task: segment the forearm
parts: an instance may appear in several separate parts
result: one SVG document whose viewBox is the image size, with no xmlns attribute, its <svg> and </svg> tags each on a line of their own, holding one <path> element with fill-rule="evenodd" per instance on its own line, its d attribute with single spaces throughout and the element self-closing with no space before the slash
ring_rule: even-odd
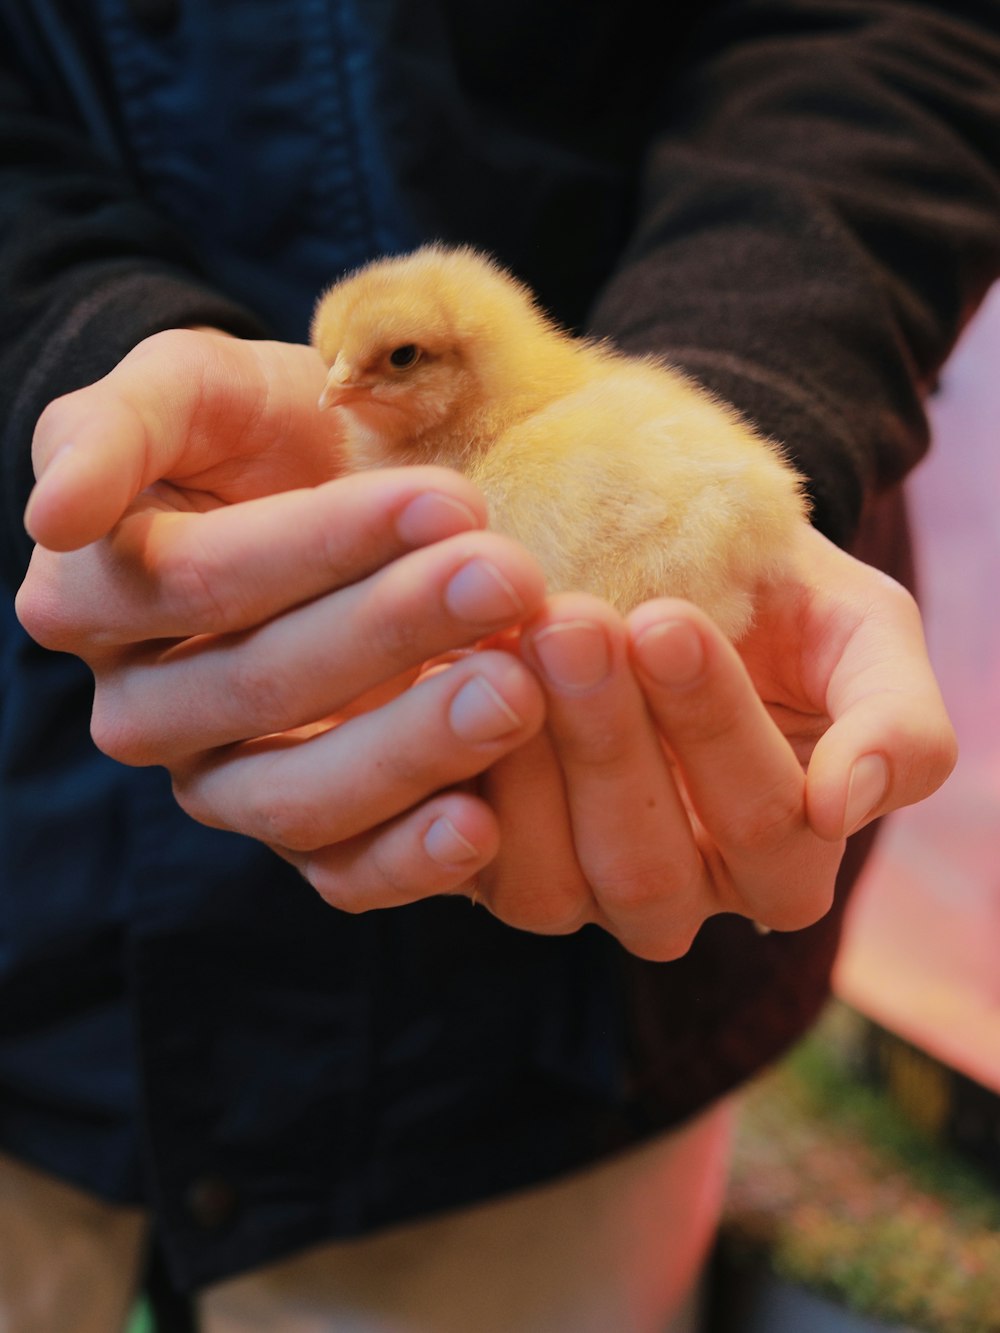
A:
<svg viewBox="0 0 1000 1333">
<path fill-rule="evenodd" d="M 810 482 L 817 526 L 843 545 L 853 534 L 865 495 L 898 479 L 919 458 L 927 439 L 922 400 L 967 318 L 1000 269 L 1000 17 L 989 32 L 972 20 L 973 7 L 851 3 L 799 4 L 743 1 L 714 10 L 683 77 L 668 90 L 646 167 L 639 221 L 621 266 L 593 313 L 593 328 L 630 348 L 655 349 L 689 371 L 784 444 Z"/>
</svg>

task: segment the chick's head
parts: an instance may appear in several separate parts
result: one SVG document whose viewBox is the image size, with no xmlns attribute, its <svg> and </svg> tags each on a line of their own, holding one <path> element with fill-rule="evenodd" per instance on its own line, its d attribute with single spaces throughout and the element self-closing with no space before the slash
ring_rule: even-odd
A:
<svg viewBox="0 0 1000 1333">
<path fill-rule="evenodd" d="M 517 361 L 527 328 L 537 329 L 540 319 L 526 290 L 487 258 L 472 251 L 429 246 L 408 255 L 378 260 L 339 282 L 321 298 L 313 319 L 312 342 L 330 369 L 319 405 L 348 413 L 356 434 L 383 451 L 382 461 L 409 461 L 423 453 L 450 462 L 448 452 L 470 447 L 478 425 L 511 402 L 524 375 Z"/>
<path fill-rule="evenodd" d="M 354 281 L 332 290 L 320 305 L 314 321 L 313 341 L 330 369 L 319 405 L 323 408 L 344 408 L 390 436 L 414 439 L 442 422 L 468 393 L 472 384 L 462 347 L 438 303 L 416 290 L 390 290 L 382 284 Z"/>
</svg>

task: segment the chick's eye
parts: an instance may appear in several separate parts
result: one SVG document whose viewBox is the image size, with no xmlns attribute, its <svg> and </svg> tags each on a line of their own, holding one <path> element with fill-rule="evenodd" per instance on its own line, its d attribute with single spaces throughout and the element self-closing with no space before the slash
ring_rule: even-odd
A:
<svg viewBox="0 0 1000 1333">
<path fill-rule="evenodd" d="M 406 344 L 394 349 L 389 356 L 389 363 L 396 368 L 403 369 L 413 365 L 419 358 L 421 350 L 414 344 Z"/>
</svg>

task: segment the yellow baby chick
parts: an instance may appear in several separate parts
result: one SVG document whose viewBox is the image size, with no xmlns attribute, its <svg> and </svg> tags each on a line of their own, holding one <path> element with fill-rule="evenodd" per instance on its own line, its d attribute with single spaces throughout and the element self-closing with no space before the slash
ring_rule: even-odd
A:
<svg viewBox="0 0 1000 1333">
<path fill-rule="evenodd" d="M 352 469 L 425 462 L 452 466 L 477 483 L 487 500 L 491 526 L 519 540 L 540 560 L 550 591 L 581 589 L 597 594 L 624 611 L 655 595 L 679 596 L 699 604 L 734 641 L 750 626 L 757 586 L 777 573 L 794 528 L 807 517 L 800 478 L 769 442 L 685 376 L 652 358 L 628 357 L 607 345 L 568 336 L 539 309 L 530 291 L 487 257 L 472 250 L 432 245 L 405 256 L 379 259 L 335 284 L 317 303 L 311 341 L 330 369 L 319 407 L 336 411 L 340 447 Z"/>
</svg>

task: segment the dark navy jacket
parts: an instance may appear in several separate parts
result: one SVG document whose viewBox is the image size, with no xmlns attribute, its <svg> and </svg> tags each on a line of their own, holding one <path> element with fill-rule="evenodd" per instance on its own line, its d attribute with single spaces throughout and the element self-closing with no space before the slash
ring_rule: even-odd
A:
<svg viewBox="0 0 1000 1333">
<path fill-rule="evenodd" d="M 260 845 L 197 826 L 174 806 L 164 772 L 126 770 L 96 752 L 88 738 L 89 677 L 80 664 L 32 645 L 9 607 L 30 551 L 19 520 L 30 484 L 30 430 L 48 399 L 104 373 L 143 336 L 170 325 L 213 323 L 240 335 L 303 339 L 316 293 L 342 270 L 371 255 L 436 237 L 489 247 L 533 285 L 560 319 L 671 356 L 785 442 L 809 479 L 820 527 L 887 564 L 902 553 L 880 500 L 924 448 L 921 397 L 1000 263 L 1000 43 L 995 5 L 962 0 L 945 8 L 880 0 L 736 0 L 692 9 L 638 0 L 516 0 L 494 7 L 453 0 L 0 0 L 0 516 L 0 1145 L 111 1197 L 155 1206 L 177 1277 L 194 1285 L 310 1244 L 551 1176 L 682 1119 L 743 1079 L 800 1033 L 823 1001 L 843 903 L 813 930 L 761 939 L 742 918 L 711 921 L 686 959 L 662 966 L 633 960 L 594 928 L 564 940 L 525 936 L 451 898 L 357 918 L 338 915 Z M 856 846 L 841 879 L 846 890 L 864 848 Z"/>
</svg>

